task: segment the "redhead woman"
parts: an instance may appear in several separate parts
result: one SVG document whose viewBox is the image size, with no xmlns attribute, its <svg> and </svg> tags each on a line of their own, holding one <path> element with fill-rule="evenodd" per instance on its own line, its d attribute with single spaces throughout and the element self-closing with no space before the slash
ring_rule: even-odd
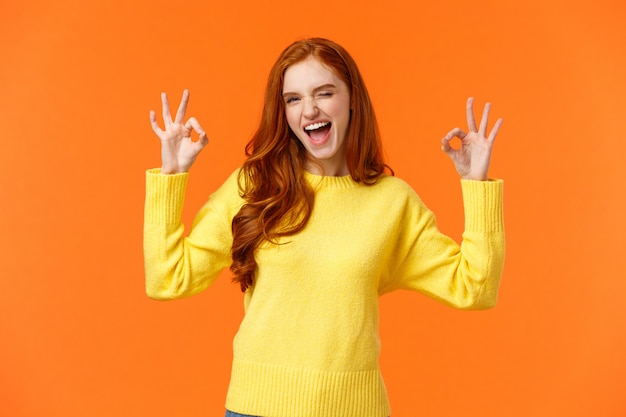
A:
<svg viewBox="0 0 626 417">
<path fill-rule="evenodd" d="M 415 290 L 458 309 L 485 309 L 495 306 L 504 260 L 504 235 L 502 215 L 502 181 L 488 178 L 491 150 L 502 120 L 488 132 L 489 105 L 485 106 L 479 125 L 475 122 L 471 98 L 466 107 L 468 131 L 453 129 L 442 140 L 442 149 L 450 156 L 461 179 L 465 213 L 465 229 L 461 246 L 438 231 L 434 217 L 409 185 L 396 177 L 383 160 L 377 123 L 367 90 L 355 63 L 343 47 L 326 39 L 315 38 L 295 42 L 284 50 L 270 71 L 260 126 L 246 147 L 247 160 L 215 191 L 200 210 L 187 237 L 183 233 L 181 214 L 189 169 L 208 141 L 204 130 L 195 118 L 184 119 L 189 96 L 186 90 L 173 118 L 166 94 L 162 94 L 163 129 L 158 125 L 154 111 L 150 115 L 153 130 L 162 142 L 162 167 L 147 171 L 144 246 L 147 296 L 157 299 L 175 299 L 199 293 L 211 285 L 223 269 L 230 268 L 244 295 L 245 314 L 235 338 L 231 379 L 226 400 L 227 416 L 294 417 L 389 417 L 391 410 L 379 367 L 378 296 L 399 289 Z M 448 142 L 457 136 L 462 146 L 453 149 Z M 199 140 L 191 141 L 192 132 L 199 134 Z"/>
</svg>

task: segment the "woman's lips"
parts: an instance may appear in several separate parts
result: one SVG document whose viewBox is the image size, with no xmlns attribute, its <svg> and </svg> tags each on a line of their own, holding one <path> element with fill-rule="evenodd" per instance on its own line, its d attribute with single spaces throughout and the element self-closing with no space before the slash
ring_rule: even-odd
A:
<svg viewBox="0 0 626 417">
<path fill-rule="evenodd" d="M 331 122 L 317 122 L 319 123 L 314 123 L 305 127 L 305 132 L 309 137 L 312 143 L 316 145 L 320 145 L 326 142 L 330 136 L 331 128 Z"/>
</svg>

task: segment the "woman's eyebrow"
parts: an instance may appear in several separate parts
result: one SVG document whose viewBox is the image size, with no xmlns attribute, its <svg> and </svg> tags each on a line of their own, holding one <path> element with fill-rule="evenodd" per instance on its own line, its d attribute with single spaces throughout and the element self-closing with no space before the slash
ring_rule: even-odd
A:
<svg viewBox="0 0 626 417">
<path fill-rule="evenodd" d="M 322 85 L 321 85 L 313 89 L 313 92 L 316 92 L 320 90 L 336 88 L 336 85 L 331 83 L 327 83 Z M 298 93 L 292 92 L 285 92 L 281 95 L 284 97 L 289 96 L 298 95 Z"/>
<path fill-rule="evenodd" d="M 314 92 L 325 89 L 333 88 L 337 87 L 335 85 L 331 83 L 327 83 L 327 84 L 322 85 L 318 87 L 317 87 L 313 90 Z"/>
</svg>

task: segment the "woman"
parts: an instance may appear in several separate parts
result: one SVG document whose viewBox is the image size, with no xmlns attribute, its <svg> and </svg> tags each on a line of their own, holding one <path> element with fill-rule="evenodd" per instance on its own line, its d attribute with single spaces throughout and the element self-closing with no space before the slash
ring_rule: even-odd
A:
<svg viewBox="0 0 626 417">
<path fill-rule="evenodd" d="M 355 62 L 341 46 L 324 39 L 316 38 L 295 42 L 282 53 L 270 72 L 260 126 L 246 147 L 248 159 L 209 199 L 199 212 L 188 236 L 184 238 L 181 216 L 187 173 L 208 138 L 196 118 L 184 119 L 189 95 L 186 90 L 173 121 L 166 94 L 161 95 L 165 130 L 159 128 L 154 111 L 150 115 L 152 126 L 162 144 L 162 168 L 148 171 L 144 242 L 147 294 L 154 299 L 173 299 L 191 295 L 206 289 L 225 267 L 230 267 L 244 294 L 245 315 L 235 339 L 232 373 L 226 403 L 227 415 L 280 416 L 329 416 L 387 417 L 391 413 L 378 364 L 378 296 L 397 289 L 413 289 L 459 309 L 485 309 L 495 305 L 504 257 L 504 235 L 502 217 L 502 181 L 489 181 L 487 174 L 492 146 L 502 120 L 487 134 L 489 104 L 485 108 L 479 127 L 474 121 L 471 98 L 467 103 L 468 133 L 455 128 L 442 139 L 442 149 L 451 157 L 462 180 L 466 221 L 461 247 L 438 231 L 432 214 L 408 185 L 391 174 L 382 159 L 378 129 L 368 94 Z M 457 136 L 462 141 L 461 149 L 453 149 L 448 142 Z M 200 136 L 195 142 L 189 138 L 193 130 Z"/>
</svg>

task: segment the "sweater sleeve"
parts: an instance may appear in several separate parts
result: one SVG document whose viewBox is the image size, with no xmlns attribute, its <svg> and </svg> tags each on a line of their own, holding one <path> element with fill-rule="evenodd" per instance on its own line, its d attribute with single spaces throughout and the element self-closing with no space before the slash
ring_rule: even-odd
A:
<svg viewBox="0 0 626 417">
<path fill-rule="evenodd" d="M 214 282 L 221 271 L 230 265 L 230 250 L 232 246 L 232 237 L 231 226 L 232 216 L 240 206 L 240 199 L 237 189 L 236 173 L 232 175 L 217 191 L 213 193 L 194 219 L 189 235 L 184 237 L 184 227 L 181 218 L 188 174 L 163 175 L 156 169 L 146 172 L 146 195 L 144 217 L 144 260 L 146 293 L 151 298 L 163 300 L 181 298 L 201 292 Z"/>
<path fill-rule="evenodd" d="M 435 217 L 424 205 L 416 194 L 410 203 L 396 248 L 397 269 L 391 272 L 390 283 L 380 292 L 386 292 L 396 289 L 406 289 L 419 291 L 450 306 L 461 309 L 487 309 L 495 306 L 504 263 L 505 245 L 502 204 L 503 184 L 502 180 L 480 181 L 461 180 L 462 186 L 465 217 L 465 228 L 461 245 L 440 232 L 437 227 Z"/>
</svg>

